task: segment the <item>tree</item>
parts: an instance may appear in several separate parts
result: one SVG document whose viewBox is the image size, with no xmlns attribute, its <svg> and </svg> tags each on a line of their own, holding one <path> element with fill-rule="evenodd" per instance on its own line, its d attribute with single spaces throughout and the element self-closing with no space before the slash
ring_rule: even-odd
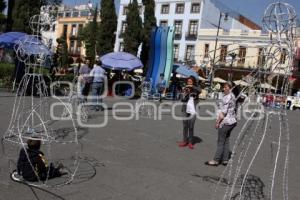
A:
<svg viewBox="0 0 300 200">
<path fill-rule="evenodd" d="M 6 7 L 6 1 L 4 0 L 0 0 L 0 10 L 1 14 L 5 9 Z"/>
<path fill-rule="evenodd" d="M 102 0 L 101 3 L 100 17 L 101 21 L 99 25 L 99 32 L 97 40 L 97 47 L 96 47 L 98 55 L 103 55 L 105 54 L 113 51 L 115 42 L 115 34 L 117 27 L 117 17 L 116 15 L 114 1 L 110 0 Z"/>
<path fill-rule="evenodd" d="M 140 58 L 144 65 L 145 66 L 144 73 L 146 72 L 149 64 L 148 62 L 149 60 L 149 55 L 151 35 L 151 31 L 153 27 L 156 27 L 155 8 L 155 4 L 154 0 L 142 0 L 143 4 L 145 7 L 144 15 L 143 40 L 142 50 Z"/>
<path fill-rule="evenodd" d="M 30 19 L 32 16 L 40 14 L 40 10 L 41 6 L 48 5 L 57 5 L 61 4 L 62 0 L 40 0 L 42 1 L 36 0 L 15 0 L 15 5 L 13 6 L 12 13 L 13 22 L 12 26 L 12 30 L 17 31 L 25 32 L 27 33 L 31 33 L 31 28 L 30 30 L 29 23 Z"/>
<path fill-rule="evenodd" d="M 3 12 L 5 10 L 6 6 L 6 2 L 4 0 L 0 0 L 0 29 L 1 31 L 4 29 L 4 25 L 6 20 L 5 14 L 4 16 Z"/>
<path fill-rule="evenodd" d="M 62 36 L 56 40 L 58 44 L 57 46 L 56 53 L 58 57 L 57 59 L 60 67 L 63 68 L 64 68 L 68 67 L 69 61 L 68 51 L 68 47 L 66 39 L 64 36 Z"/>
<path fill-rule="evenodd" d="M 78 39 L 84 43 L 86 48 L 86 57 L 90 59 L 92 66 L 95 62 L 96 52 L 96 46 L 97 42 L 96 37 L 99 33 L 99 27 L 97 22 L 98 12 L 98 8 L 96 7 L 94 11 L 93 9 L 93 18 L 92 22 L 90 22 L 81 30 L 80 30 L 78 35 L 79 35 Z"/>
<path fill-rule="evenodd" d="M 128 6 L 128 13 L 126 19 L 127 27 L 124 34 L 124 50 L 134 55 L 137 55 L 138 49 L 142 41 L 142 20 L 139 14 L 139 9 L 138 5 L 137 0 L 133 0 Z"/>
<path fill-rule="evenodd" d="M 7 12 L 6 27 L 6 32 L 8 32 L 12 30 L 13 21 L 12 17 L 13 9 L 15 4 L 15 0 L 8 0 L 8 7 Z"/>
</svg>

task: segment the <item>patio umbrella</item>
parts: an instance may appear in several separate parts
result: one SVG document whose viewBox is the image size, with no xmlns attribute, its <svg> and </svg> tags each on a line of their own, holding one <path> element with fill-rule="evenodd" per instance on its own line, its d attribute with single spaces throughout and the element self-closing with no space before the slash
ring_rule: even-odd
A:
<svg viewBox="0 0 300 200">
<path fill-rule="evenodd" d="M 106 54 L 100 58 L 103 67 L 106 68 L 114 70 L 120 70 L 131 71 L 135 69 L 142 68 L 143 66 L 142 62 L 135 56 L 131 54 L 124 52 L 114 52 Z"/>
<path fill-rule="evenodd" d="M 238 80 L 236 81 L 233 82 L 237 85 L 244 86 L 249 86 L 249 84 L 243 80 Z"/>
<path fill-rule="evenodd" d="M 189 68 L 189 67 L 182 64 L 174 64 L 173 67 L 173 71 L 174 71 L 178 74 L 182 75 L 186 77 L 190 77 L 191 76 L 197 79 L 198 80 L 199 80 L 199 76 L 198 73 Z"/>
<path fill-rule="evenodd" d="M 40 40 L 38 36 L 32 35 L 26 35 L 22 37 L 15 41 L 16 46 L 15 47 L 16 50 L 19 49 L 20 53 L 28 55 L 36 55 L 51 56 L 52 54 L 52 53 L 46 45 Z"/>
<path fill-rule="evenodd" d="M 267 83 L 262 83 L 258 86 L 261 88 L 266 89 L 276 90 L 276 88 L 271 85 Z"/>
<path fill-rule="evenodd" d="M 1 47 L 13 49 L 14 46 L 16 42 L 17 41 L 21 38 L 27 35 L 26 33 L 20 32 L 7 32 L 0 35 L 0 45 Z"/>
<path fill-rule="evenodd" d="M 225 80 L 218 77 L 215 77 L 213 80 L 213 82 L 224 83 L 228 82 L 226 81 Z"/>
</svg>

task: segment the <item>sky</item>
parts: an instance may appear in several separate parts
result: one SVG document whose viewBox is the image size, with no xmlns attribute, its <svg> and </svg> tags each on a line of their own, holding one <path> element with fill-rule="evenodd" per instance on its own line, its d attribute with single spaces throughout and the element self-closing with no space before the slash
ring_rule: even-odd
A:
<svg viewBox="0 0 300 200">
<path fill-rule="evenodd" d="M 279 1 L 277 0 L 218 0 L 233 10 L 236 11 L 260 25 L 261 25 L 261 23 L 264 11 L 269 4 L 272 3 Z M 300 15 L 300 0 L 280 0 L 281 2 L 285 2 L 291 4 L 295 9 L 299 17 Z M 73 5 L 76 4 L 87 4 L 88 0 L 63 0 L 64 3 Z M 96 3 L 100 2 L 100 0 L 91 0 L 91 2 Z M 120 0 L 116 0 L 117 2 Z"/>
</svg>

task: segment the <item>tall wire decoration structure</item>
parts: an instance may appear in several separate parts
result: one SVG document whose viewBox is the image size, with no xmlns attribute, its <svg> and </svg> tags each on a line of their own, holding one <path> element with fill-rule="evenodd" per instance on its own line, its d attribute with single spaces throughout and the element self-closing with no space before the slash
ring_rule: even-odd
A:
<svg viewBox="0 0 300 200">
<path fill-rule="evenodd" d="M 144 117 L 149 118 L 153 117 L 155 110 L 153 104 L 150 100 L 151 97 L 152 85 L 151 81 L 143 81 L 141 87 L 140 85 L 141 91 L 141 97 L 136 102 L 136 107 L 135 105 L 136 111 L 136 113 L 140 116 Z"/>
<path fill-rule="evenodd" d="M 248 117 L 238 133 L 233 145 L 231 159 L 216 183 L 213 194 L 211 199 L 234 200 L 248 200 L 253 199 L 258 200 L 289 199 L 288 176 L 289 163 L 290 133 L 287 112 L 282 108 L 265 108 L 258 101 L 256 107 L 261 109 L 252 110 L 242 107 L 248 113 Z M 293 37 L 295 29 L 296 13 L 293 7 L 286 3 L 278 2 L 271 4 L 266 8 L 263 19 L 264 28 L 270 32 L 271 38 L 268 47 L 263 51 L 266 58 L 266 62 L 262 68 L 269 72 L 268 80 L 271 84 L 276 76 L 276 84 L 276 88 L 282 94 L 287 95 L 289 85 L 288 78 L 292 73 L 293 69 L 294 47 L 294 41 Z M 251 74 L 252 78 L 249 82 L 248 88 L 254 88 L 260 81 L 259 69 Z M 256 95 L 255 89 L 248 94 L 250 103 Z M 278 77 L 280 73 L 285 78 L 280 88 L 278 82 Z M 288 65 L 283 65 L 283 58 Z"/>
<path fill-rule="evenodd" d="M 63 117 L 67 117 L 70 115 L 70 111 L 71 109 L 74 118 L 83 122 L 87 122 L 88 120 L 88 111 L 85 105 L 83 104 L 87 101 L 83 94 L 82 93 L 82 87 L 79 76 L 76 76 L 70 86 L 71 86 L 67 100 L 65 101 L 66 105 L 70 105 L 64 107 L 62 115 Z"/>
<path fill-rule="evenodd" d="M 38 182 L 27 182 L 15 172 L 12 173 L 13 180 L 25 182 L 27 184 L 39 187 L 58 187 L 72 182 L 78 169 L 79 148 L 77 134 L 77 128 L 70 109 L 67 104 L 58 98 L 50 98 L 49 85 L 46 84 L 43 73 L 44 69 L 52 54 L 48 48 L 48 42 L 40 36 L 41 31 L 47 30 L 53 21 L 53 17 L 52 13 L 53 6 L 44 7 L 40 15 L 35 15 L 30 18 L 30 27 L 32 31 L 32 35 L 25 36 L 16 43 L 14 49 L 18 60 L 24 63 L 25 67 L 25 73 L 18 87 L 13 106 L 12 111 L 11 119 L 9 123 L 8 128 L 2 139 L 2 145 L 4 154 L 9 162 L 9 171 L 16 169 L 16 162 L 20 149 L 27 149 L 26 143 L 28 139 L 35 140 L 40 140 L 42 144 L 41 150 L 44 154 L 48 164 L 53 163 L 63 163 L 66 173 L 62 177 L 51 179 L 49 177 L 49 169 L 46 180 L 42 180 L 37 176 Z M 51 110 L 53 103 L 58 103 L 69 111 L 69 117 L 66 119 L 56 120 L 52 120 Z M 27 150 L 25 150 L 28 162 L 34 172 L 36 167 L 31 162 Z M 60 109 L 53 107 L 54 112 Z"/>
</svg>

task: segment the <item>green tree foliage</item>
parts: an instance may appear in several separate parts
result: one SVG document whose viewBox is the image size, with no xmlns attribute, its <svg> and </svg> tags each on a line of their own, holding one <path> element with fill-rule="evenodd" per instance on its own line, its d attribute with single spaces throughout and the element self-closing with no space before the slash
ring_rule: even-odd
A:
<svg viewBox="0 0 300 200">
<path fill-rule="evenodd" d="M 144 71 L 145 73 L 148 66 L 150 45 L 151 35 L 151 31 L 153 27 L 156 27 L 155 8 L 155 4 L 154 0 L 142 0 L 144 7 L 145 5 L 144 18 L 143 36 L 142 40 L 143 42 L 141 56 L 140 56 L 143 63 L 145 67 Z"/>
<path fill-rule="evenodd" d="M 99 25 L 99 31 L 97 41 L 97 47 L 96 47 L 98 55 L 103 55 L 105 54 L 113 51 L 115 42 L 115 34 L 117 27 L 117 17 L 116 15 L 114 1 L 110 0 L 101 0 L 101 4 L 100 17 L 101 21 Z"/>
<path fill-rule="evenodd" d="M 0 0 L 0 10 L 1 14 L 5 9 L 6 7 L 6 1 L 4 0 Z"/>
<path fill-rule="evenodd" d="M 69 64 L 68 47 L 67 43 L 66 38 L 62 36 L 63 37 L 61 37 L 56 40 L 58 45 L 57 46 L 56 52 L 57 56 L 58 65 L 63 68 L 67 68 Z"/>
<path fill-rule="evenodd" d="M 90 22 L 81 30 L 79 30 L 78 37 L 78 39 L 84 43 L 85 44 L 86 52 L 86 57 L 91 60 L 91 65 L 93 65 L 95 61 L 96 53 L 96 46 L 97 40 L 96 35 L 100 34 L 99 33 L 99 27 L 97 21 L 98 13 L 98 9 L 97 6 L 95 10 L 93 10 L 93 18 L 92 22 Z"/>
<path fill-rule="evenodd" d="M 6 20 L 6 18 L 4 14 L 3 15 L 3 11 L 4 11 L 6 7 L 6 3 L 5 0 L 0 0 L 0 31 L 3 31 L 5 27 L 4 27 Z"/>
<path fill-rule="evenodd" d="M 128 13 L 126 19 L 127 27 L 124 34 L 124 50 L 134 55 L 137 55 L 139 45 L 141 44 L 142 40 L 142 20 L 139 14 L 139 9 L 138 5 L 137 0 L 133 0 L 128 6 Z"/>
<path fill-rule="evenodd" d="M 8 32 L 12 30 L 13 21 L 12 16 L 13 9 L 15 4 L 15 0 L 8 0 L 7 16 L 6 23 L 6 30 L 4 31 Z"/>
<path fill-rule="evenodd" d="M 61 4 L 62 0 L 15 0 L 15 3 L 12 9 L 12 17 L 13 21 L 12 30 L 17 31 L 25 32 L 27 33 L 31 33 L 31 30 L 29 26 L 29 22 L 31 17 L 40 13 L 40 10 L 41 6 L 48 5 L 57 5 Z"/>
</svg>

